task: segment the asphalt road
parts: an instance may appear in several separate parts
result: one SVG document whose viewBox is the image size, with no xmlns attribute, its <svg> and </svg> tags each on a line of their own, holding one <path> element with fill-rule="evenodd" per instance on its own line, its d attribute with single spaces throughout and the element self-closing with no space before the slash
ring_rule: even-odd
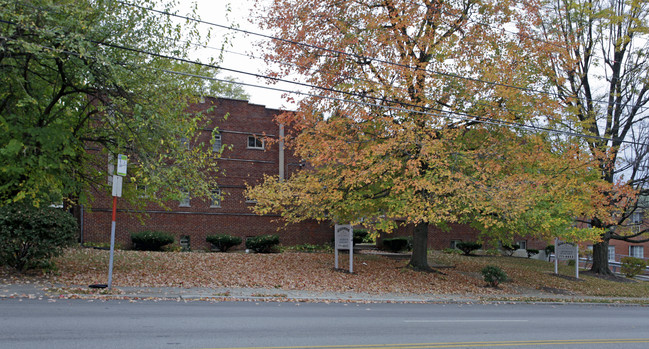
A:
<svg viewBox="0 0 649 349">
<path fill-rule="evenodd" d="M 338 349 L 355 348 L 369 349 L 408 348 L 649 348 L 649 308 L 640 306 L 497 304 L 349 304 L 222 302 L 129 301 L 0 299 L 0 348 L 53 348 L 218 348 L 251 347 L 334 348 Z"/>
</svg>

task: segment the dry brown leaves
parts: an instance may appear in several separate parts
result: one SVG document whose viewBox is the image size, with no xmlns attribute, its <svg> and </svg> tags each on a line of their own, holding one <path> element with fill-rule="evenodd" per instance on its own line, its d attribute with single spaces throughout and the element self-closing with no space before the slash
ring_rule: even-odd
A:
<svg viewBox="0 0 649 349">
<path fill-rule="evenodd" d="M 507 288 L 498 290 L 485 287 L 481 278 L 453 269 L 443 269 L 444 275 L 418 272 L 405 268 L 407 261 L 395 260 L 380 256 L 354 255 L 354 274 L 334 270 L 334 257 L 332 253 L 296 253 L 262 254 L 185 252 L 181 253 L 126 251 L 115 251 L 113 286 L 153 287 L 230 287 L 271 288 L 289 290 L 348 292 L 363 292 L 373 294 L 400 293 L 425 294 L 497 294 L 507 291 Z M 108 267 L 108 252 L 89 249 L 70 249 L 64 256 L 57 258 L 58 274 L 52 281 L 66 285 L 86 285 L 105 280 Z M 348 255 L 342 255 L 341 266 L 347 267 Z"/>
</svg>

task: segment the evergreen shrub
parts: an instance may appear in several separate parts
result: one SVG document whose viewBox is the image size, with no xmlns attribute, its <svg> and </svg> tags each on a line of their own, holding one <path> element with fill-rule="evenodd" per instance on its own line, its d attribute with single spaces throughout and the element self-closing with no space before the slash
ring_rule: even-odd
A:
<svg viewBox="0 0 649 349">
<path fill-rule="evenodd" d="M 164 246 L 173 243 L 175 239 L 171 234 L 165 232 L 159 231 L 142 231 L 142 232 L 131 233 L 131 240 L 133 244 L 134 249 L 148 251 L 162 251 Z"/>
<path fill-rule="evenodd" d="M 278 235 L 262 235 L 258 236 L 252 237 L 247 238 L 245 244 L 246 248 L 252 250 L 257 253 L 270 253 L 275 251 L 276 247 L 280 242 Z"/>
<path fill-rule="evenodd" d="M 457 249 L 461 250 L 467 256 L 472 254 L 472 252 L 481 248 L 482 248 L 482 244 L 475 242 L 460 242 L 456 244 Z"/>
<path fill-rule="evenodd" d="M 240 237 L 230 235 L 226 234 L 217 234 L 213 235 L 206 236 L 206 241 L 210 243 L 221 252 L 227 252 L 230 248 L 238 245 L 242 243 L 242 238 Z"/>
<path fill-rule="evenodd" d="M 51 267 L 50 259 L 61 254 L 64 248 L 73 244 L 77 236 L 78 226 L 75 218 L 69 213 L 60 208 L 48 207 L 35 207 L 28 203 L 14 203 L 0 208 L 0 265 L 5 264 L 22 272 L 29 269 Z"/>
</svg>

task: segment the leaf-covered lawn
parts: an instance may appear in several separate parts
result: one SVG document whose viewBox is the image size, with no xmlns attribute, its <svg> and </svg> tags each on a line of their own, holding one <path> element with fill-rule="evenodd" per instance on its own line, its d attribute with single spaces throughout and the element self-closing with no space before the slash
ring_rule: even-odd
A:
<svg viewBox="0 0 649 349">
<path fill-rule="evenodd" d="M 578 295 L 639 297 L 649 297 L 649 282 L 624 283 L 605 280 L 582 274 L 579 280 L 574 280 L 574 267 L 562 266 L 560 272 L 564 277 L 553 276 L 553 264 L 542 261 L 511 257 L 470 257 L 432 252 L 430 260 L 431 265 L 441 265 L 454 267 L 439 269 L 446 275 L 417 272 L 406 268 L 407 260 L 389 258 L 385 256 L 354 254 L 354 275 L 334 270 L 334 253 L 309 253 L 287 252 L 275 254 L 215 253 L 195 252 L 161 252 L 115 251 L 113 286 L 190 287 L 241 287 L 343 292 L 349 291 L 375 294 L 394 293 L 435 294 L 471 294 L 484 296 L 510 294 L 516 294 L 520 291 L 544 289 L 562 293 Z M 57 271 L 49 277 L 49 281 L 70 286 L 106 283 L 108 267 L 108 251 L 76 248 L 67 250 L 64 255 L 56 259 Z M 487 265 L 496 265 L 505 270 L 511 280 L 501 285 L 500 290 L 486 287 L 479 270 Z M 348 255 L 341 255 L 341 266 L 347 267 Z"/>
</svg>

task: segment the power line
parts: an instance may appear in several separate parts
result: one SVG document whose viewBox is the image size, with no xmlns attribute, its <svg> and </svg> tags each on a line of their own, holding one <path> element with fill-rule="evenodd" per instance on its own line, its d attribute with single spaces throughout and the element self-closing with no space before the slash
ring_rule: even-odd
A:
<svg viewBox="0 0 649 349">
<path fill-rule="evenodd" d="M 228 30 L 235 31 L 272 40 L 279 41 L 291 44 L 315 49 L 363 60 L 386 64 L 408 69 L 412 69 L 416 71 L 420 70 L 431 74 L 477 82 L 494 86 L 510 88 L 528 92 L 562 98 L 559 94 L 554 92 L 537 90 L 530 88 L 506 84 L 469 77 L 451 73 L 440 72 L 424 68 L 414 67 L 377 58 L 360 55 L 322 47 L 315 45 L 282 38 L 270 35 L 259 33 L 230 26 L 206 21 L 165 11 L 134 4 L 119 0 L 115 0 L 117 3 L 161 14 L 220 28 Z M 586 99 L 582 99 L 588 101 L 608 105 L 610 102 L 604 100 Z M 612 104 L 623 106 L 623 103 L 615 102 Z M 647 107 L 642 107 L 643 111 Z"/>
<path fill-rule="evenodd" d="M 194 74 L 162 69 L 157 69 L 169 73 L 188 76 L 231 84 L 235 84 L 312 97 L 339 101 L 409 113 L 414 113 L 430 115 L 438 117 L 444 117 L 459 119 L 464 121 L 510 127 L 535 131 L 541 131 L 583 138 L 607 141 L 612 141 L 616 140 L 597 136 L 588 135 L 542 127 L 477 116 L 466 113 L 451 111 L 447 111 L 430 107 L 423 107 L 395 101 L 384 100 L 384 102 L 392 103 L 408 107 L 423 108 L 429 111 L 426 111 L 397 107 L 381 104 L 352 100 L 297 91 L 231 81 Z M 145 54 L 163 59 L 174 60 L 190 64 L 193 64 L 215 69 L 225 69 L 211 64 L 202 63 L 180 58 L 145 51 L 131 48 L 120 45 L 106 43 L 98 41 L 85 39 L 87 41 L 100 45 L 122 50 L 126 50 L 132 52 Z M 308 87 L 360 98 L 366 98 L 366 96 L 360 96 L 354 93 L 300 83 L 283 80 L 286 82 Z M 245 72 L 241 72 L 258 77 L 278 80 L 283 81 L 269 76 Z M 65 50 L 58 50 L 76 56 L 82 56 L 78 53 Z M 644 145 L 640 143 L 622 140 L 620 142 L 629 144 L 640 145 Z M 37 44 L 37 46 L 50 50 L 57 50 L 53 48 Z M 0 19 L 0 22 L 14 25 L 18 24 Z M 1 37 L 5 40 L 20 41 L 7 37 Z"/>
</svg>

